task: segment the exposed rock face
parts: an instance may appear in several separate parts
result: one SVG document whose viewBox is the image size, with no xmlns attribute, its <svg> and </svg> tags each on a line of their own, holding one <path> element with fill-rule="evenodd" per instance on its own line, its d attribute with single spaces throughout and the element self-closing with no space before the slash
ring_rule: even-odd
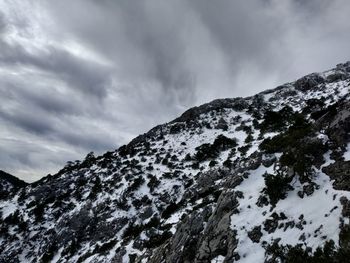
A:
<svg viewBox="0 0 350 263">
<path fill-rule="evenodd" d="M 190 109 L 173 121 L 156 127 L 116 150 L 97 157 L 91 153 L 82 161 L 70 162 L 59 172 L 28 185 L 10 176 L 0 174 L 0 191 L 4 193 L 0 203 L 0 262 L 180 262 L 296 262 L 295 255 L 302 255 L 306 262 L 319 262 L 314 257 L 320 255 L 327 259 L 323 246 L 340 262 L 339 255 L 349 255 L 350 245 L 349 207 L 350 191 L 350 114 L 349 109 L 350 61 L 330 71 L 308 75 L 298 80 L 247 98 L 221 99 Z M 331 241 L 340 246 L 332 248 Z"/>
<path fill-rule="evenodd" d="M 230 216 L 235 212 L 238 205 L 237 197 L 235 192 L 230 191 L 221 194 L 215 206 L 211 207 L 208 206 L 201 210 L 193 212 L 182 220 L 177 229 L 173 237 L 169 240 L 167 245 L 155 250 L 151 258 L 150 262 L 177 262 L 208 262 L 219 255 L 224 256 L 227 262 L 232 261 L 237 255 L 234 251 L 237 245 L 234 232 L 230 227 Z"/>
<path fill-rule="evenodd" d="M 333 185 L 335 189 L 339 190 L 343 190 L 350 191 L 350 161 L 339 161 L 324 168 L 323 169 L 324 172 L 333 180 L 334 180 Z"/>
<path fill-rule="evenodd" d="M 297 90 L 304 91 L 304 92 L 317 87 L 319 85 L 324 83 L 325 81 L 325 79 L 321 75 L 317 73 L 314 73 L 297 80 L 295 83 L 295 87 Z"/>
</svg>

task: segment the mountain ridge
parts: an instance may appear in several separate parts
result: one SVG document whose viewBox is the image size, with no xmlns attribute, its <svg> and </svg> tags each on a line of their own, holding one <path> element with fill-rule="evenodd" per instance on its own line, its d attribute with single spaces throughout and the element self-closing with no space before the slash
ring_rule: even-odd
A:
<svg viewBox="0 0 350 263">
<path fill-rule="evenodd" d="M 219 99 L 188 110 L 172 121 L 155 127 L 112 152 L 96 157 L 91 153 L 82 161 L 70 162 L 56 174 L 47 176 L 18 190 L 10 191 L 9 195 L 0 201 L 0 215 L 3 222 L 0 230 L 0 262 L 321 262 L 316 260 L 334 255 L 327 262 L 338 262 L 349 249 L 350 195 L 347 191 L 350 181 L 348 177 L 350 130 L 349 95 L 350 61 L 323 73 L 312 73 L 295 81 L 247 98 Z"/>
<path fill-rule="evenodd" d="M 317 72 L 313 72 L 301 78 L 291 82 L 288 82 L 275 88 L 265 90 L 258 93 L 254 95 L 245 97 L 223 98 L 215 99 L 209 102 L 196 106 L 192 107 L 184 112 L 179 116 L 172 120 L 172 121 L 157 125 L 148 131 L 137 136 L 131 140 L 128 144 L 120 146 L 116 149 L 117 151 L 120 147 L 129 146 L 135 144 L 139 141 L 145 136 L 162 127 L 173 123 L 186 121 L 186 119 L 189 119 L 199 112 L 202 112 L 202 108 L 203 109 L 209 110 L 207 106 L 210 106 L 211 111 L 216 108 L 222 108 L 224 104 L 233 106 L 234 108 L 234 104 L 239 101 L 242 102 L 253 98 L 260 95 L 264 95 L 278 91 L 296 83 L 298 83 L 297 85 L 301 86 L 304 81 L 308 79 L 316 76 L 319 82 L 311 83 L 311 86 L 316 84 L 324 83 L 325 79 L 320 81 L 318 77 L 321 74 Z M 338 69 L 344 69 L 346 73 L 350 71 L 350 61 L 344 63 L 339 63 L 336 68 L 324 72 L 332 71 Z M 329 79 L 332 81 L 339 79 L 346 78 L 344 75 L 338 73 L 330 76 L 333 76 Z M 44 176 L 36 181 L 26 184 L 31 184 L 41 180 L 47 176 Z M 22 181 L 24 181 L 14 175 L 10 175 L 17 178 Z M 58 174 L 58 172 L 52 175 Z"/>
</svg>

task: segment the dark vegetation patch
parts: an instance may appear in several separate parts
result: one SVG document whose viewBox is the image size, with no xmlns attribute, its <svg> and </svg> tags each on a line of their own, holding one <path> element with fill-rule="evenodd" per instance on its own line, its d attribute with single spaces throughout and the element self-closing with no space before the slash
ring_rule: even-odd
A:
<svg viewBox="0 0 350 263">
<path fill-rule="evenodd" d="M 292 121 L 286 121 L 292 124 L 283 132 L 273 137 L 263 140 L 259 147 L 266 154 L 282 153 L 282 154 L 279 160 L 280 168 L 279 166 L 277 175 L 266 174 L 265 178 L 265 186 L 263 193 L 268 197 L 271 204 L 275 206 L 278 201 L 285 198 L 289 190 L 294 189 L 289 185 L 297 174 L 301 183 L 311 183 L 314 172 L 313 166 L 320 167 L 324 160 L 323 156 L 327 149 L 322 140 L 316 137 L 316 131 L 312 124 L 302 115 L 291 113 L 288 109 L 284 109 L 284 114 L 272 114 L 266 123 L 273 122 L 271 116 L 275 116 L 275 119 L 281 121 L 275 128 L 287 123 L 282 118 L 282 116 L 287 116 L 291 117 Z M 321 107 L 322 103 L 317 101 L 309 101 L 310 108 Z M 286 171 L 292 172 L 292 175 L 287 175 Z M 262 202 L 260 203 L 264 204 L 267 202 Z"/>
<path fill-rule="evenodd" d="M 241 154 L 242 156 L 246 156 L 246 155 L 248 151 L 251 147 L 251 144 L 247 144 L 245 145 L 244 145 L 240 147 L 237 149 Z"/>
<path fill-rule="evenodd" d="M 327 151 L 326 147 L 320 139 L 314 138 L 315 132 L 312 126 L 302 115 L 298 115 L 293 125 L 285 132 L 270 138 L 265 139 L 259 146 L 260 149 L 269 154 L 280 152 L 283 152 L 280 161 L 281 166 L 292 168 L 294 172 L 299 175 L 302 182 L 310 181 L 312 173 L 312 165 L 318 166 L 323 163 L 323 154 Z"/>
<path fill-rule="evenodd" d="M 288 106 L 286 106 L 279 111 L 276 111 L 268 110 L 264 113 L 263 120 L 259 126 L 260 130 L 263 132 L 281 131 L 285 129 L 288 125 L 294 124 L 300 118 L 300 114 L 295 112 L 294 112 L 292 108 Z"/>
<path fill-rule="evenodd" d="M 317 248 L 313 254 L 311 248 L 303 248 L 302 243 L 295 246 L 287 245 L 286 246 L 280 245 L 276 242 L 266 248 L 266 254 L 272 258 L 267 262 L 272 263 L 334 263 L 338 263 L 349 262 L 350 252 L 349 248 L 336 248 L 333 240 L 326 242 L 323 248 Z"/>
<path fill-rule="evenodd" d="M 265 174 L 264 176 L 265 184 L 265 188 L 263 189 L 263 193 L 265 194 L 269 197 L 270 203 L 274 206 L 276 205 L 279 200 L 283 200 L 287 195 L 288 191 L 294 189 L 290 186 L 291 180 L 292 182 L 293 177 L 289 177 L 284 175 L 279 174 L 277 175 L 269 174 Z"/>
<path fill-rule="evenodd" d="M 325 98 L 323 97 L 319 98 L 321 99 L 310 99 L 306 101 L 306 105 L 303 109 L 303 114 L 310 114 L 319 111 L 323 109 L 325 105 L 324 100 L 325 102 Z"/>
<path fill-rule="evenodd" d="M 197 147 L 196 148 L 195 160 L 199 162 L 202 162 L 208 160 L 216 159 L 219 155 L 221 151 L 224 151 L 237 146 L 237 143 L 235 139 L 230 139 L 223 135 L 218 135 L 214 142 L 211 144 L 207 143 Z"/>
<path fill-rule="evenodd" d="M 147 185 L 150 189 L 150 192 L 153 193 L 154 191 L 160 183 L 160 179 L 159 181 L 156 176 L 151 174 L 148 174 L 147 176 L 149 179 L 149 183 L 148 181 Z"/>
<path fill-rule="evenodd" d="M 307 139 L 302 141 L 299 147 L 291 148 L 284 152 L 280 159 L 280 164 L 283 166 L 292 167 L 294 172 L 298 174 L 300 178 L 301 182 L 306 182 L 310 181 L 313 173 L 312 168 L 313 165 L 318 166 L 323 163 L 323 155 L 327 150 L 323 142 L 319 139 Z"/>
<path fill-rule="evenodd" d="M 271 153 L 282 152 L 287 148 L 292 148 L 298 145 L 300 140 L 307 136 L 312 134 L 313 132 L 312 126 L 302 115 L 298 115 L 293 125 L 285 132 L 277 135 L 271 138 L 266 139 L 260 144 L 259 148 L 267 153 Z"/>
<path fill-rule="evenodd" d="M 310 116 L 311 116 L 312 119 L 317 120 L 321 118 L 322 117 L 327 117 L 325 118 L 329 120 L 332 118 L 338 113 L 337 107 L 339 106 L 339 103 L 334 103 L 325 108 L 324 107 L 322 108 L 312 112 Z"/>
<path fill-rule="evenodd" d="M 338 161 L 334 163 L 333 163 L 328 166 L 323 168 L 322 171 L 326 173 L 333 181 L 333 187 L 337 190 L 341 190 L 350 191 L 350 183 L 349 185 L 350 177 L 350 161 Z"/>
<path fill-rule="evenodd" d="M 132 181 L 132 182 L 128 189 L 128 191 L 133 192 L 140 188 L 143 183 L 144 185 L 145 180 L 141 175 L 137 177 Z"/>
</svg>

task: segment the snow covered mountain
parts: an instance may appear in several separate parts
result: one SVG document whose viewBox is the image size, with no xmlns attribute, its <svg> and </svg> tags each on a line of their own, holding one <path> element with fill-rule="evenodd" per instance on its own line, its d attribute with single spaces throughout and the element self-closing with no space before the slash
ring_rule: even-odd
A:
<svg viewBox="0 0 350 263">
<path fill-rule="evenodd" d="M 221 99 L 191 109 L 175 120 L 156 127 L 116 150 L 97 157 L 91 153 L 82 161 L 71 162 L 55 175 L 50 175 L 32 184 L 18 184 L 14 187 L 4 187 L 12 183 L 1 183 L 0 218 L 0 262 L 214 262 L 347 262 L 350 254 L 350 61 L 324 73 L 314 73 L 292 82 L 247 98 Z"/>
<path fill-rule="evenodd" d="M 16 192 L 18 189 L 23 187 L 27 185 L 25 182 L 5 172 L 0 170 L 0 200 L 8 197 L 8 193 L 11 192 Z"/>
</svg>

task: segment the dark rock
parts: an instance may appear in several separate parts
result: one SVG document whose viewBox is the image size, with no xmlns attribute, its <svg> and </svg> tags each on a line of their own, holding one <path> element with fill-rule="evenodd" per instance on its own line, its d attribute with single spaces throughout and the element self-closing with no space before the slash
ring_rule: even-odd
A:
<svg viewBox="0 0 350 263">
<path fill-rule="evenodd" d="M 315 185 L 313 183 L 309 183 L 305 185 L 303 185 L 303 192 L 308 196 L 312 195 L 315 189 Z"/>
<path fill-rule="evenodd" d="M 262 163 L 265 167 L 269 167 L 275 163 L 277 159 L 275 155 L 276 154 L 264 154 L 261 161 Z"/>
<path fill-rule="evenodd" d="M 294 85 L 296 89 L 304 92 L 317 87 L 319 85 L 325 83 L 325 79 L 319 74 L 317 73 L 313 73 L 309 75 L 308 75 L 297 80 L 294 84 Z"/>
<path fill-rule="evenodd" d="M 153 214 L 154 213 L 152 208 L 153 207 L 149 206 L 148 207 L 147 206 L 141 214 L 140 212 L 140 218 L 143 220 L 150 218 Z"/>
<path fill-rule="evenodd" d="M 337 71 L 333 73 L 328 75 L 326 78 L 327 82 L 334 82 L 344 80 L 349 78 L 349 74 L 345 73 L 347 72 L 341 71 Z"/>
<path fill-rule="evenodd" d="M 262 236 L 263 235 L 261 231 L 261 226 L 255 226 L 252 230 L 248 232 L 248 237 L 255 243 L 259 243 Z"/>
<path fill-rule="evenodd" d="M 275 213 L 274 213 L 270 216 L 273 218 L 266 219 L 263 224 L 264 226 L 264 230 L 268 232 L 269 234 L 275 232 L 278 226 L 279 216 Z"/>
<path fill-rule="evenodd" d="M 336 190 L 343 190 L 350 191 L 350 161 L 338 161 L 328 166 L 323 168 L 322 171 L 328 175 L 333 181 L 334 179 L 333 186 Z"/>
<path fill-rule="evenodd" d="M 258 207 L 261 207 L 269 205 L 269 201 L 267 197 L 264 195 L 260 195 L 256 204 Z"/>
<path fill-rule="evenodd" d="M 345 217 L 350 218 L 350 202 L 347 198 L 343 196 L 343 197 L 340 198 L 340 201 L 343 207 L 342 210 L 342 216 Z"/>
</svg>

